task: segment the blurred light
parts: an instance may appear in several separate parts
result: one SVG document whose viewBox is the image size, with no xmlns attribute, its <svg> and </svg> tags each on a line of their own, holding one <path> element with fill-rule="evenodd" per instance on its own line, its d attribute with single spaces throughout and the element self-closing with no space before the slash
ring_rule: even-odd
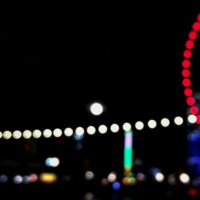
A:
<svg viewBox="0 0 200 200">
<path fill-rule="evenodd" d="M 135 124 L 135 128 L 138 130 L 142 130 L 144 127 L 144 123 L 140 121 L 137 121 Z"/>
<path fill-rule="evenodd" d="M 164 127 L 168 127 L 170 124 L 170 123 L 169 119 L 165 118 L 164 117 L 161 121 L 161 125 Z"/>
<path fill-rule="evenodd" d="M 193 115 L 198 114 L 199 110 L 200 109 L 196 106 L 192 106 L 190 109 L 191 114 L 195 114 Z"/>
<path fill-rule="evenodd" d="M 130 123 L 126 122 L 127 123 L 124 123 L 122 127 L 124 131 L 130 131 L 132 128 Z"/>
<path fill-rule="evenodd" d="M 133 177 L 125 177 L 122 179 L 122 183 L 125 185 L 132 185 L 136 184 L 136 179 Z"/>
<path fill-rule="evenodd" d="M 183 118 L 179 116 L 178 116 L 174 118 L 174 123 L 179 126 L 180 125 L 184 124 L 183 123 Z"/>
<path fill-rule="evenodd" d="M 187 49 L 192 49 L 193 48 L 195 44 L 194 41 L 190 40 L 186 41 L 186 44 L 185 45 Z"/>
<path fill-rule="evenodd" d="M 46 166 L 51 167 L 58 167 L 60 163 L 60 162 L 59 158 L 55 157 L 50 157 L 46 159 L 45 162 Z"/>
<path fill-rule="evenodd" d="M 188 184 L 190 182 L 190 178 L 188 174 L 184 173 L 181 173 L 179 177 L 179 180 L 184 184 Z"/>
<path fill-rule="evenodd" d="M 115 133 L 119 131 L 119 125 L 115 124 L 112 124 L 110 128 L 111 130 L 111 132 Z"/>
<path fill-rule="evenodd" d="M 107 126 L 103 125 L 100 125 L 98 129 L 99 133 L 104 134 L 107 132 Z"/>
<path fill-rule="evenodd" d="M 94 173 L 91 171 L 86 171 L 85 175 L 85 179 L 88 180 L 92 180 L 94 177 Z"/>
<path fill-rule="evenodd" d="M 16 130 L 16 131 L 13 132 L 13 138 L 16 139 L 20 139 L 22 135 L 21 131 Z"/>
<path fill-rule="evenodd" d="M 191 80 L 187 78 L 184 78 L 182 82 L 182 85 L 185 87 L 189 87 L 191 84 Z"/>
<path fill-rule="evenodd" d="M 90 135 L 94 135 L 96 131 L 95 127 L 93 126 L 89 126 L 87 129 L 87 133 Z"/>
<path fill-rule="evenodd" d="M 89 192 L 87 192 L 84 196 L 83 200 L 95 200 L 96 199 L 93 193 Z"/>
<path fill-rule="evenodd" d="M 65 136 L 69 137 L 73 135 L 73 130 L 70 128 L 66 128 L 64 131 Z"/>
<path fill-rule="evenodd" d="M 199 31 L 200 29 L 200 22 L 194 22 L 193 25 L 194 26 L 192 26 L 194 31 Z"/>
<path fill-rule="evenodd" d="M 56 128 L 55 130 L 54 128 L 53 135 L 56 137 L 61 137 L 62 135 L 62 130 L 58 128 Z"/>
<path fill-rule="evenodd" d="M 199 190 L 196 188 L 189 188 L 187 191 L 187 195 L 191 197 L 198 197 L 199 195 Z"/>
<path fill-rule="evenodd" d="M 9 131 L 4 131 L 3 134 L 3 138 L 6 139 L 10 139 L 12 137 L 12 133 Z"/>
<path fill-rule="evenodd" d="M 195 40 L 196 39 L 198 35 L 197 36 L 197 32 L 193 31 L 192 30 L 189 34 L 189 39 L 191 40 Z"/>
<path fill-rule="evenodd" d="M 136 179 L 141 182 L 145 181 L 146 179 L 146 175 L 140 172 L 140 174 L 139 172 L 136 176 Z"/>
<path fill-rule="evenodd" d="M 195 104 L 195 98 L 193 97 L 188 97 L 186 100 L 187 104 L 190 106 L 191 106 Z"/>
<path fill-rule="evenodd" d="M 117 177 L 117 176 L 115 172 L 110 172 L 112 173 L 109 173 L 107 178 L 108 182 L 112 182 L 116 181 Z"/>
<path fill-rule="evenodd" d="M 29 175 L 29 179 L 31 183 L 33 183 L 37 181 L 38 179 L 38 178 L 37 174 L 33 173 Z"/>
<path fill-rule="evenodd" d="M 23 177 L 20 175 L 16 175 L 15 177 L 14 175 L 13 182 L 16 184 L 21 184 L 23 181 Z"/>
<path fill-rule="evenodd" d="M 184 59 L 186 60 L 183 60 L 182 64 L 183 68 L 187 69 L 188 68 L 192 65 L 191 64 L 190 60 Z"/>
<path fill-rule="evenodd" d="M 157 122 L 156 121 L 152 119 L 153 120 L 149 120 L 148 123 L 148 127 L 152 129 L 153 129 L 157 126 Z"/>
<path fill-rule="evenodd" d="M 197 117 L 195 115 L 191 114 L 188 116 L 188 122 L 192 124 L 196 123 Z"/>
<path fill-rule="evenodd" d="M 103 110 L 103 106 L 99 103 L 94 103 L 90 106 L 90 110 L 92 114 L 97 116 L 98 115 L 102 114 Z"/>
<path fill-rule="evenodd" d="M 184 78 L 188 78 L 189 77 L 191 73 L 190 74 L 190 70 L 186 69 L 183 69 L 182 74 L 182 75 Z"/>
<path fill-rule="evenodd" d="M 43 132 L 43 136 L 46 138 L 50 138 L 52 135 L 52 131 L 49 129 L 45 129 Z"/>
<path fill-rule="evenodd" d="M 31 138 L 32 134 L 30 130 L 26 130 L 23 132 L 23 136 L 26 140 L 27 139 Z"/>
<path fill-rule="evenodd" d="M 23 183 L 25 184 L 29 184 L 30 182 L 29 176 L 25 175 L 24 177 L 23 175 Z"/>
<path fill-rule="evenodd" d="M 184 58 L 188 59 L 191 58 L 192 54 L 191 50 L 185 50 L 183 54 Z"/>
<path fill-rule="evenodd" d="M 159 172 L 155 174 L 155 180 L 158 182 L 163 182 L 164 181 L 164 177 L 163 173 Z"/>
<path fill-rule="evenodd" d="M 105 178 L 104 177 L 101 181 L 101 183 L 103 186 L 107 186 L 109 183 L 107 179 Z"/>
<path fill-rule="evenodd" d="M 0 183 L 7 183 L 8 181 L 8 176 L 3 174 L 1 175 L 0 176 Z"/>
<path fill-rule="evenodd" d="M 174 174 L 170 174 L 167 179 L 169 184 L 172 185 L 176 185 L 176 176 Z"/>
<path fill-rule="evenodd" d="M 37 139 L 41 137 L 42 133 L 40 130 L 37 129 L 33 131 L 33 138 L 36 138 Z"/>
<path fill-rule="evenodd" d="M 47 184 L 51 184 L 56 182 L 57 180 L 57 175 L 54 173 L 41 173 L 39 177 L 40 182 Z"/>
<path fill-rule="evenodd" d="M 3 135 L 1 131 L 0 134 L 0 139 L 1 139 Z"/>
<path fill-rule="evenodd" d="M 120 189 L 121 187 L 121 185 L 118 181 L 114 181 L 116 182 L 113 182 L 112 186 L 113 190 L 117 190 L 116 191 Z"/>
<path fill-rule="evenodd" d="M 79 136 L 82 136 L 84 133 L 84 129 L 81 127 L 77 127 L 75 130 L 75 134 Z"/>
<path fill-rule="evenodd" d="M 192 95 L 193 93 L 191 89 L 190 88 L 186 88 L 184 91 L 184 95 L 187 97 L 193 96 Z"/>
</svg>

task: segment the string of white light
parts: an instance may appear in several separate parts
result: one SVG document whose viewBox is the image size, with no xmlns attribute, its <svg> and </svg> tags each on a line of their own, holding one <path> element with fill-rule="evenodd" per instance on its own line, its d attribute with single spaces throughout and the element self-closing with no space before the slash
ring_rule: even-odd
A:
<svg viewBox="0 0 200 200">
<path fill-rule="evenodd" d="M 0 139 L 4 139 L 6 140 L 13 139 L 17 140 L 22 138 L 27 139 L 32 139 L 30 138 L 38 139 L 43 137 L 44 138 L 53 138 L 51 137 L 58 138 L 62 136 L 69 137 L 70 137 L 74 135 L 81 137 L 85 135 L 86 134 L 91 135 L 95 135 L 96 133 L 103 134 L 101 135 L 108 133 L 116 133 L 120 131 L 121 130 L 126 131 L 131 130 L 140 131 L 148 129 L 154 129 L 158 127 L 166 128 L 172 125 L 180 126 L 187 122 L 187 123 L 191 124 L 195 124 L 197 119 L 197 117 L 196 116 L 192 114 L 188 116 L 186 120 L 182 117 L 181 116 L 177 116 L 172 119 L 166 118 L 166 117 L 159 120 L 149 119 L 151 120 L 145 121 L 135 121 L 135 123 L 126 122 L 120 125 L 116 123 L 111 124 L 110 126 L 103 124 L 100 125 L 95 127 L 96 126 L 91 125 L 85 128 L 80 126 L 78 126 L 75 128 L 67 127 L 64 129 L 56 128 L 52 130 L 50 129 L 46 129 L 42 130 L 36 129 L 32 131 L 30 130 L 26 130 L 22 131 L 18 130 L 10 131 L 11 130 L 0 131 Z"/>
</svg>

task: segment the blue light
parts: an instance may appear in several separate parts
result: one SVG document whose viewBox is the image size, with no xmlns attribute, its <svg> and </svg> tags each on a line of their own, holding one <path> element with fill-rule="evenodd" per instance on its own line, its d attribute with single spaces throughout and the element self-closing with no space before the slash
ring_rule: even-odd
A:
<svg viewBox="0 0 200 200">
<path fill-rule="evenodd" d="M 121 184 L 120 183 L 116 181 L 117 182 L 113 182 L 112 186 L 113 190 L 119 190 L 121 188 Z"/>
<path fill-rule="evenodd" d="M 0 175 L 0 183 L 6 183 L 8 181 L 8 177 L 5 175 Z"/>
</svg>

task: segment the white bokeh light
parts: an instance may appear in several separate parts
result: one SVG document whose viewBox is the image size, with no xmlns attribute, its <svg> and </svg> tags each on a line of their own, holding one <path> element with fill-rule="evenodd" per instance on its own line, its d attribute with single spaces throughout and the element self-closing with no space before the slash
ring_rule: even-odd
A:
<svg viewBox="0 0 200 200">
<path fill-rule="evenodd" d="M 192 124 L 196 123 L 197 119 L 197 117 L 195 115 L 191 114 L 188 116 L 188 122 Z"/>
<path fill-rule="evenodd" d="M 15 139 L 19 139 L 23 136 L 22 135 L 21 131 L 15 130 L 13 133 L 13 138 Z"/>
<path fill-rule="evenodd" d="M 127 122 L 125 123 L 124 123 L 122 127 L 124 131 L 130 131 L 132 128 L 131 124 Z"/>
<path fill-rule="evenodd" d="M 135 128 L 138 130 L 142 130 L 144 127 L 144 123 L 141 121 L 137 121 L 135 124 Z"/>
<path fill-rule="evenodd" d="M 54 137 L 58 137 L 57 138 L 62 136 L 62 130 L 58 128 L 57 128 L 55 129 L 54 129 L 53 133 Z"/>
<path fill-rule="evenodd" d="M 90 111 L 92 114 L 97 116 L 103 113 L 103 109 L 104 111 L 102 104 L 95 102 L 97 103 L 93 103 L 90 107 Z"/>
<path fill-rule="evenodd" d="M 96 131 L 95 127 L 93 126 L 89 126 L 87 129 L 87 133 L 90 135 L 94 135 Z"/>
<path fill-rule="evenodd" d="M 99 133 L 104 134 L 106 133 L 108 129 L 106 125 L 100 125 L 98 129 Z"/>
<path fill-rule="evenodd" d="M 45 129 L 43 132 L 43 136 L 46 138 L 50 138 L 52 135 L 52 131 L 49 129 Z"/>
<path fill-rule="evenodd" d="M 164 127 L 168 127 L 170 124 L 170 123 L 169 119 L 165 118 L 164 117 L 161 121 L 161 125 Z"/>
<path fill-rule="evenodd" d="M 10 139 L 12 137 L 12 133 L 9 131 L 4 131 L 3 134 L 3 138 L 6 139 Z"/>
<path fill-rule="evenodd" d="M 110 128 L 111 130 L 111 132 L 116 133 L 119 131 L 119 125 L 117 124 L 112 124 Z"/>
<path fill-rule="evenodd" d="M 24 132 L 23 130 L 23 136 L 26 140 L 27 139 L 31 138 L 32 134 L 33 133 L 29 130 L 25 130 Z"/>
<path fill-rule="evenodd" d="M 42 133 L 40 130 L 37 129 L 33 131 L 33 138 L 37 138 L 36 139 L 41 137 Z"/>
<path fill-rule="evenodd" d="M 73 130 L 72 129 L 68 127 L 68 129 L 67 127 L 64 131 L 65 136 L 69 137 L 73 135 Z"/>
<path fill-rule="evenodd" d="M 149 128 L 152 129 L 156 128 L 157 124 L 158 123 L 154 120 L 152 119 L 147 122 L 149 123 L 147 123 Z"/>
<path fill-rule="evenodd" d="M 183 118 L 179 116 L 178 116 L 174 118 L 174 123 L 177 125 L 182 125 L 183 123 Z"/>
</svg>

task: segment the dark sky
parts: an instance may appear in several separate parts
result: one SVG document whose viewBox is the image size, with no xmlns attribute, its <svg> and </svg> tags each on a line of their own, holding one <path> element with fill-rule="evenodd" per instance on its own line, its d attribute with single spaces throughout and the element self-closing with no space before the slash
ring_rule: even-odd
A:
<svg viewBox="0 0 200 200">
<path fill-rule="evenodd" d="M 160 2 L 136 3 L 132 5 L 124 4 L 96 4 L 92 5 L 81 4 L 70 6 L 40 7 L 32 8 L 27 6 L 26 14 L 20 18 L 16 17 L 10 31 L 1 32 L 1 65 L 5 69 L 1 74 L 0 86 L 1 90 L 0 108 L 1 112 L 1 128 L 22 129 L 27 128 L 64 127 L 71 124 L 82 124 L 119 121 L 158 118 L 165 116 L 173 116 L 185 113 L 180 74 L 182 54 L 188 31 L 198 12 L 198 1 L 188 1 L 175 5 L 171 2 Z M 94 101 L 101 101 L 106 107 L 106 111 L 101 117 L 95 118 L 88 113 L 87 106 Z"/>
</svg>

